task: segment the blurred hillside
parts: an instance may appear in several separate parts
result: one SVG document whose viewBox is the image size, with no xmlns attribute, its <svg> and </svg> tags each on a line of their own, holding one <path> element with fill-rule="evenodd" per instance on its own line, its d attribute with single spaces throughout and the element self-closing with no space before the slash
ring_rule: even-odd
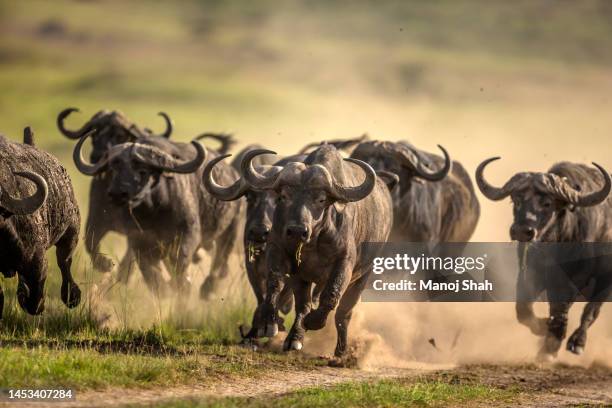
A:
<svg viewBox="0 0 612 408">
<path fill-rule="evenodd" d="M 375 138 L 408 139 L 430 151 L 440 142 L 472 171 L 480 160 L 499 153 L 505 159 L 491 168 L 490 179 L 501 184 L 515 170 L 548 168 L 556 160 L 598 161 L 612 169 L 608 148 L 612 127 L 611 104 L 612 86 L 612 3 L 607 1 L 383 1 L 256 1 L 236 0 L 123 2 L 110 0 L 75 1 L 0 1 L 0 132 L 19 140 L 23 126 L 33 125 L 39 145 L 59 156 L 74 176 L 82 203 L 86 198 L 86 178 L 75 174 L 69 158 L 73 143 L 63 138 L 55 128 L 56 114 L 69 105 L 82 110 L 67 122 L 75 128 L 101 108 L 119 109 L 143 126 L 161 130 L 164 122 L 155 114 L 162 109 L 174 118 L 177 139 L 186 140 L 203 131 L 233 131 L 243 145 L 256 141 L 288 154 L 308 142 L 326 138 L 349 137 L 368 132 Z M 509 216 L 508 207 L 500 204 L 483 213 L 484 224 Z M 476 238 L 507 239 L 505 229 L 489 234 L 480 228 Z"/>
</svg>

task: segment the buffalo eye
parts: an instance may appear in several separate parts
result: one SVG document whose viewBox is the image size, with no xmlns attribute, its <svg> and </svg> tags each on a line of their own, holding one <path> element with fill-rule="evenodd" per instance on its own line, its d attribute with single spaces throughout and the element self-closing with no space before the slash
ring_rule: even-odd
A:
<svg viewBox="0 0 612 408">
<path fill-rule="evenodd" d="M 281 191 L 280 195 L 279 196 L 279 201 L 282 202 L 289 201 L 290 199 L 290 197 L 287 191 Z"/>
</svg>

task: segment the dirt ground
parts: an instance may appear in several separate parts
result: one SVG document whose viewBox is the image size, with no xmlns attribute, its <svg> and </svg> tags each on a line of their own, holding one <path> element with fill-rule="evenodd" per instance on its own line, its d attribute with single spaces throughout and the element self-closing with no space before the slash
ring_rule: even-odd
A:
<svg viewBox="0 0 612 408">
<path fill-rule="evenodd" d="M 470 365 L 440 370 L 385 368 L 370 370 L 320 367 L 306 371 L 296 371 L 290 370 L 271 373 L 259 379 L 223 379 L 200 386 L 182 386 L 170 388 L 159 388 L 147 390 L 125 389 L 110 389 L 77 393 L 77 400 L 63 403 L 54 402 L 47 405 L 54 407 L 81 407 L 114 406 L 147 404 L 176 399 L 216 397 L 245 397 L 278 396 L 304 387 L 329 386 L 346 382 L 393 378 L 404 379 L 409 383 L 411 379 L 441 381 L 453 384 L 482 384 L 502 389 L 518 390 L 517 396 L 512 402 L 502 402 L 499 406 L 557 407 L 582 405 L 595 406 L 612 406 L 612 368 L 597 366 L 586 368 L 557 364 L 544 366 L 534 365 Z M 15 407 L 43 407 L 48 404 L 39 402 L 30 404 L 12 403 L 5 403 L 0 406 Z M 489 401 L 481 406 L 492 406 Z"/>
</svg>

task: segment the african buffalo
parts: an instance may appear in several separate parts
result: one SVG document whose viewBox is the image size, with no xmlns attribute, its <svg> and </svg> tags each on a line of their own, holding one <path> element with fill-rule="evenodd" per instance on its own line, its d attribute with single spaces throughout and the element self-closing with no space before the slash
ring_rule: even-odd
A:
<svg viewBox="0 0 612 408">
<path fill-rule="evenodd" d="M 129 245 L 137 255 L 137 262 L 149 287 L 155 292 L 164 294 L 166 285 L 161 280 L 161 266 L 164 261 L 169 271 L 174 271 L 174 288 L 183 293 L 191 286 L 187 271 L 193 259 L 197 259 L 196 251 L 201 247 L 208 251 L 215 249 L 211 270 L 201 288 L 201 297 L 208 298 L 217 286 L 219 279 L 228 275 L 228 258 L 234 246 L 238 232 L 241 206 L 239 202 L 222 202 L 208 194 L 202 186 L 203 163 L 207 157 L 214 158 L 218 155 L 213 151 L 207 150 L 194 140 L 190 145 L 153 137 L 141 137 L 135 141 L 112 146 L 102 160 L 92 164 L 86 162 L 81 153 L 81 147 L 88 135 L 84 135 L 75 146 L 73 158 L 78 169 L 86 175 L 95 176 L 107 170 L 109 179 L 107 193 L 115 206 L 126 231 Z M 236 178 L 236 171 L 226 164 L 220 171 L 219 178 L 225 181 Z"/>
<path fill-rule="evenodd" d="M 417 242 L 468 242 L 475 229 L 480 213 L 480 207 L 472 183 L 468 174 L 459 162 L 450 160 L 448 152 L 440 145 L 444 158 L 420 150 L 406 142 L 366 141 L 357 146 L 350 157 L 365 161 L 378 171 L 385 171 L 399 175 L 399 184 L 392 194 L 394 209 L 394 223 L 391 235 L 391 240 Z"/>
<path fill-rule="evenodd" d="M 265 258 L 265 253 L 267 238 L 272 226 L 272 219 L 276 203 L 274 193 L 265 190 L 261 191 L 253 189 L 241 178 L 228 187 L 223 187 L 217 184 L 213 177 L 213 169 L 216 163 L 231 155 L 224 155 L 210 161 L 204 172 L 204 184 L 209 193 L 221 200 L 228 201 L 235 200 L 245 196 L 247 201 L 246 221 L 243 235 L 247 275 L 257 301 L 257 306 L 253 316 L 251 328 L 248 333 L 242 333 L 244 339 L 250 339 L 262 336 L 264 329 L 261 325 L 261 306 L 265 298 L 267 272 Z M 270 155 L 257 155 L 253 156 L 252 152 L 263 147 L 255 145 L 251 145 L 241 151 L 232 162 L 232 166 L 240 171 L 240 165 L 246 157 L 259 172 L 267 173 L 270 169 L 273 173 L 279 166 L 283 166 L 291 162 L 304 160 L 306 155 L 301 153 L 281 159 L 275 163 Z M 292 295 L 289 285 L 285 285 L 280 297 L 279 308 L 282 313 L 287 314 L 290 310 L 292 303 Z M 338 140 L 328 142 L 340 150 L 352 147 L 367 136 L 363 135 L 360 139 Z M 380 176 L 387 178 L 390 189 L 397 181 L 397 176 L 385 173 Z M 314 143 L 303 147 L 302 152 L 322 143 Z M 284 332 L 283 319 L 278 317 L 280 330 Z M 317 300 L 320 293 L 316 288 L 312 296 Z"/>
<path fill-rule="evenodd" d="M 58 115 L 57 126 L 62 134 L 71 139 L 79 139 L 88 132 L 93 132 L 91 136 L 92 146 L 90 157 L 91 162 L 95 163 L 102 159 L 110 147 L 123 143 L 133 142 L 142 137 L 168 139 L 173 131 L 172 121 L 166 113 L 159 112 L 166 122 L 166 131 L 156 136 L 148 129 L 142 129 L 128 119 L 123 113 L 116 111 L 103 110 L 98 112 L 78 130 L 68 130 L 65 126 L 64 121 L 71 113 L 80 111 L 76 108 L 67 108 Z M 113 266 L 111 258 L 100 252 L 100 245 L 102 240 L 107 233 L 112 231 L 124 234 L 128 234 L 121 221 L 121 210 L 113 205 L 108 192 L 110 185 L 110 176 L 108 171 L 97 174 L 93 179 L 90 187 L 89 208 L 85 236 L 85 247 L 92 259 L 94 268 L 103 272 L 109 272 Z M 126 284 L 132 271 L 134 257 L 129 244 L 127 250 L 118 267 L 118 280 Z M 220 151 L 225 152 L 235 143 L 231 135 L 227 135 L 212 133 L 205 133 L 198 136 L 195 140 L 201 140 L 205 138 L 212 138 L 221 143 Z"/>
<path fill-rule="evenodd" d="M 69 176 L 55 157 L 34 147 L 31 129 L 25 128 L 24 139 L 28 144 L 12 143 L 0 135 L 0 270 L 7 278 L 17 274 L 19 280 L 17 294 L 19 304 L 29 314 L 40 314 L 44 309 L 44 288 L 47 275 L 46 251 L 52 246 L 56 247 L 57 262 L 62 274 L 61 297 L 65 305 L 72 308 L 79 304 L 81 293 L 71 274 L 71 268 L 73 252 L 77 244 L 80 226 L 80 217 Z M 3 302 L 3 298 L 0 287 L 0 318 Z"/>
<path fill-rule="evenodd" d="M 153 135 L 150 130 L 140 128 L 119 111 L 102 110 L 98 112 L 78 130 L 68 130 L 63 122 L 72 112 L 79 112 L 79 108 L 66 108 L 58 115 L 57 122 L 58 128 L 63 135 L 70 139 L 81 139 L 87 132 L 92 132 L 92 149 L 89 160 L 94 163 L 99 161 L 111 146 L 127 142 L 132 142 L 138 138 Z M 100 244 L 104 236 L 109 232 L 126 233 L 120 221 L 120 214 L 115 213 L 116 209 L 110 201 L 107 192 L 110 180 L 107 172 L 102 172 L 92 179 L 89 197 L 89 208 L 85 231 L 85 247 L 92 259 L 94 268 L 103 272 L 109 272 L 113 266 L 111 258 L 100 252 Z M 133 256 L 129 246 L 120 263 L 119 270 L 119 280 L 127 281 Z M 169 138 L 173 130 L 172 122 L 168 115 L 163 112 L 159 112 L 166 122 L 166 130 L 157 137 Z"/>
<path fill-rule="evenodd" d="M 204 186 L 211 195 L 222 201 L 233 201 L 245 196 L 247 201 L 246 220 L 243 238 L 247 276 L 257 301 L 257 306 L 253 316 L 250 332 L 243 334 L 244 339 L 252 339 L 258 337 L 258 331 L 264 330 L 259 326 L 261 307 L 265 298 L 267 271 L 265 260 L 265 253 L 267 238 L 272 226 L 272 216 L 275 206 L 275 197 L 266 191 L 262 191 L 251 188 L 241 177 L 228 187 L 224 187 L 216 183 L 215 164 L 232 155 L 224 155 L 211 160 L 205 168 L 203 176 Z M 251 146 L 239 153 L 237 160 L 232 161 L 232 167 L 239 165 L 243 159 L 258 161 L 255 165 L 257 171 L 265 173 L 269 170 L 273 173 L 278 168 L 269 164 L 262 164 L 267 161 L 265 156 L 252 154 L 261 150 Z M 279 302 L 281 311 L 287 315 L 291 307 L 292 294 L 288 286 L 283 292 Z M 275 166 L 281 166 L 293 160 L 305 159 L 305 155 L 295 155 L 277 162 Z M 282 331 L 283 319 L 277 316 L 277 320 L 281 326 Z"/>
<path fill-rule="evenodd" d="M 246 183 L 253 189 L 273 192 L 277 201 L 273 216 L 272 228 L 267 240 L 266 260 L 268 275 L 266 292 L 261 314 L 267 338 L 278 333 L 277 314 L 280 294 L 287 275 L 295 298 L 296 319 L 284 343 L 284 350 L 301 349 L 305 331 L 324 328 L 329 313 L 336 309 L 335 319 L 338 336 L 335 355 L 340 358 L 347 352 L 347 331 L 353 309 L 357 302 L 370 274 L 369 261 L 360 244 L 367 241 L 384 242 L 390 233 L 393 219 L 391 198 L 388 188 L 367 163 L 353 159 L 343 159 L 334 145 L 323 145 L 305 157 L 304 162 L 292 162 L 272 168 L 262 175 L 252 164 L 252 159 L 258 155 L 275 153 L 268 150 L 259 150 L 249 153 L 242 162 L 241 173 Z M 317 309 L 311 311 L 312 283 L 322 288 Z M 357 165 L 359 170 L 345 162 Z"/>
<path fill-rule="evenodd" d="M 547 337 L 539 356 L 556 355 L 566 334 L 568 312 L 576 295 L 592 284 L 592 295 L 583 312 L 580 325 L 567 341 L 567 350 L 579 354 L 584 350 L 588 328 L 597 318 L 603 301 L 609 299 L 612 289 L 612 268 L 606 263 L 602 264 L 593 259 L 585 260 L 568 274 L 573 284 L 551 287 L 543 283 L 537 272 L 533 274 L 528 266 L 539 260 L 529 258 L 534 242 L 552 243 L 612 242 L 612 200 L 609 196 L 612 184 L 610 176 L 606 170 L 594 163 L 597 170 L 581 164 L 562 162 L 551 167 L 548 172 L 519 172 L 500 188 L 490 185 L 483 176 L 484 169 L 491 162 L 500 158 L 496 157 L 484 161 L 477 168 L 476 179 L 481 192 L 489 199 L 497 201 L 510 196 L 513 203 L 514 221 L 510 229 L 511 239 L 519 242 L 520 269 L 517 284 L 517 298 L 516 311 L 519 322 L 527 326 L 534 334 Z M 546 319 L 535 317 L 532 302 L 543 292 L 548 294 L 550 310 L 550 318 Z M 569 301 L 557 301 L 560 294 L 563 299 Z"/>
</svg>

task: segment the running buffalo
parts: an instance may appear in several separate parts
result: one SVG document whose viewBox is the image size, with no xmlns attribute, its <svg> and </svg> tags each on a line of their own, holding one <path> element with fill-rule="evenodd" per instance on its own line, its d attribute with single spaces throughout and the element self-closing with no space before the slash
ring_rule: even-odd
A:
<svg viewBox="0 0 612 408">
<path fill-rule="evenodd" d="M 163 294 L 168 289 L 162 279 L 162 261 L 174 275 L 173 288 L 184 294 L 191 285 L 187 272 L 192 260 L 198 260 L 196 252 L 200 248 L 214 252 L 211 270 L 201 288 L 201 295 L 206 299 L 213 293 L 220 279 L 228 274 L 228 259 L 238 235 L 240 202 L 221 202 L 206 192 L 202 186 L 203 163 L 207 157 L 216 158 L 215 151 L 207 150 L 196 141 L 186 144 L 153 137 L 142 137 L 133 142 L 123 143 L 111 147 L 103 159 L 93 164 L 87 163 L 82 156 L 81 149 L 87 134 L 75 146 L 73 158 L 78 169 L 86 175 L 95 176 L 103 172 L 108 171 L 108 194 L 126 230 L 129 246 L 136 252 L 138 264 L 148 285 L 152 291 Z M 224 181 L 235 179 L 237 175 L 235 170 L 227 165 L 222 169 L 220 178 Z"/>
<path fill-rule="evenodd" d="M 514 221 L 510 229 L 510 239 L 519 242 L 519 254 L 520 266 L 517 284 L 517 298 L 516 311 L 519 322 L 527 326 L 535 334 L 546 338 L 539 357 L 548 357 L 556 355 L 566 335 L 569 309 L 578 293 L 590 292 L 589 301 L 584 308 L 580 324 L 567 341 L 567 349 L 576 354 L 582 354 L 586 344 L 587 331 L 599 315 L 602 302 L 610 299 L 612 288 L 612 269 L 608 263 L 594 258 L 585 258 L 567 273 L 569 280 L 567 285 L 547 285 L 538 272 L 534 273 L 530 266 L 538 263 L 538 259 L 530 259 L 529 254 L 535 248 L 532 243 L 565 243 L 612 242 L 612 200 L 609 196 L 612 184 L 609 173 L 594 162 L 595 169 L 582 164 L 563 162 L 554 165 L 546 172 L 524 172 L 516 174 L 500 188 L 492 186 L 485 179 L 483 173 L 486 166 L 500 157 L 496 157 L 483 161 L 476 170 L 476 179 L 480 190 L 487 198 L 496 201 L 512 197 Z M 532 303 L 543 291 L 549 297 L 550 317 L 546 319 L 535 317 Z"/>
<path fill-rule="evenodd" d="M 131 121 L 120 111 L 101 110 L 95 114 L 79 130 L 71 130 L 67 128 L 64 122 L 69 115 L 75 112 L 79 112 L 79 108 L 66 108 L 58 115 L 57 124 L 59 131 L 67 138 L 76 140 L 91 132 L 92 148 L 90 160 L 94 163 L 102 159 L 110 147 L 121 143 L 132 142 L 141 137 L 154 135 L 150 130 L 141 128 Z M 100 252 L 100 244 L 104 236 L 110 232 L 126 233 L 120 220 L 120 215 L 110 201 L 107 192 L 110 180 L 108 172 L 102 172 L 92 179 L 89 197 L 89 207 L 85 230 L 85 247 L 92 259 L 94 268 L 103 272 L 109 272 L 113 266 L 112 259 Z M 126 281 L 128 276 L 133 257 L 130 247 L 120 262 L 119 273 L 120 280 Z M 166 113 L 159 112 L 166 122 L 166 129 L 157 137 L 168 138 L 172 135 L 173 128 L 172 121 Z"/>
<path fill-rule="evenodd" d="M 468 242 L 475 229 L 480 213 L 480 207 L 469 175 L 459 162 L 451 160 L 446 150 L 440 145 L 444 158 L 421 150 L 406 142 L 367 141 L 358 145 L 350 157 L 365 161 L 378 171 L 385 171 L 399 175 L 399 183 L 392 193 L 394 209 L 394 222 L 391 239 L 400 241 L 423 242 Z"/>
<path fill-rule="evenodd" d="M 265 258 L 265 252 L 267 239 L 272 227 L 272 219 L 276 203 L 276 198 L 274 192 L 254 190 L 242 178 L 236 181 L 230 186 L 225 187 L 217 184 L 213 176 L 214 165 L 230 155 L 224 155 L 210 161 L 204 172 L 204 184 L 209 193 L 221 200 L 227 201 L 236 200 L 244 196 L 247 201 L 247 207 L 245 229 L 243 235 L 247 275 L 257 301 L 257 306 L 253 316 L 251 328 L 247 333 L 242 333 L 244 338 L 248 340 L 263 335 L 264 327 L 261 326 L 261 306 L 265 298 L 267 272 Z M 255 145 L 251 145 L 241 151 L 232 162 L 232 166 L 239 170 L 243 160 L 250 160 L 257 171 L 272 175 L 281 167 L 291 162 L 304 160 L 307 156 L 302 153 L 284 158 L 275 163 L 271 155 L 254 155 L 253 152 L 263 147 Z M 283 290 L 279 304 L 281 313 L 288 314 L 292 304 L 292 294 L 288 284 Z M 364 136 L 358 139 L 338 140 L 328 142 L 340 150 L 350 148 L 366 137 Z M 383 177 L 388 177 L 390 187 L 397 181 L 396 176 L 384 174 Z M 306 151 L 314 146 L 318 146 L 322 143 L 313 143 L 304 147 L 300 152 Z M 283 319 L 278 316 L 280 330 L 284 332 Z M 319 292 L 315 289 L 314 298 L 318 299 Z"/>
<path fill-rule="evenodd" d="M 252 159 L 260 154 L 275 153 L 268 150 L 256 150 L 244 159 L 241 165 L 242 175 L 247 184 L 255 190 L 271 192 L 277 199 L 272 226 L 267 242 L 266 259 L 268 276 L 265 300 L 261 312 L 267 338 L 278 333 L 277 312 L 280 295 L 287 276 L 295 297 L 296 318 L 284 344 L 284 350 L 298 350 L 302 348 L 305 330 L 318 330 L 325 326 L 329 314 L 334 310 L 338 337 L 335 354 L 339 358 L 345 357 L 347 350 L 348 325 L 354 308 L 365 286 L 370 273 L 369 261 L 360 244 L 367 241 L 384 242 L 388 238 L 393 220 L 391 196 L 387 187 L 367 163 L 354 159 L 344 159 L 333 145 L 322 145 L 300 162 L 290 162 L 261 173 L 252 164 Z M 322 287 L 317 309 L 312 310 L 312 284 Z"/>
<path fill-rule="evenodd" d="M 159 112 L 166 122 L 166 129 L 161 133 L 156 135 L 150 130 L 146 128 L 142 129 L 126 117 L 123 113 L 116 111 L 102 110 L 97 113 L 78 130 L 70 130 L 66 128 L 65 120 L 71 113 L 80 111 L 76 108 L 67 108 L 58 115 L 57 126 L 62 134 L 71 139 L 79 139 L 91 131 L 92 149 L 90 156 L 90 161 L 95 163 L 101 160 L 112 146 L 124 143 L 133 142 L 142 137 L 168 139 L 173 131 L 172 121 L 166 113 Z M 111 179 L 109 171 L 104 171 L 94 176 L 90 187 L 89 208 L 86 225 L 85 242 L 85 248 L 92 258 L 94 268 L 103 272 L 109 272 L 113 266 L 112 259 L 100 252 L 101 241 L 108 232 L 114 231 L 126 235 L 127 231 L 124 227 L 121 211 L 118 207 L 114 206 L 108 193 Z M 127 282 L 132 271 L 134 257 L 131 249 L 128 245 L 126 253 L 120 262 L 118 270 L 118 279 L 122 282 Z M 196 140 L 211 138 L 217 140 L 221 145 L 219 151 L 225 153 L 235 142 L 231 135 L 211 133 L 205 133 L 198 136 Z"/>
<path fill-rule="evenodd" d="M 18 276 L 17 298 L 21 307 L 30 314 L 41 314 L 44 309 L 44 288 L 47 276 L 46 251 L 52 246 L 56 247 L 57 263 L 62 273 L 61 298 L 65 305 L 72 308 L 79 304 L 81 293 L 71 274 L 71 268 L 73 253 L 78 241 L 80 225 L 80 217 L 71 182 L 67 173 L 55 157 L 34 147 L 31 130 L 27 128 L 24 135 L 25 144 L 13 143 L 0 135 L 0 272 L 6 277 Z M 0 287 L 0 318 L 2 314 L 3 296 Z"/>
</svg>

